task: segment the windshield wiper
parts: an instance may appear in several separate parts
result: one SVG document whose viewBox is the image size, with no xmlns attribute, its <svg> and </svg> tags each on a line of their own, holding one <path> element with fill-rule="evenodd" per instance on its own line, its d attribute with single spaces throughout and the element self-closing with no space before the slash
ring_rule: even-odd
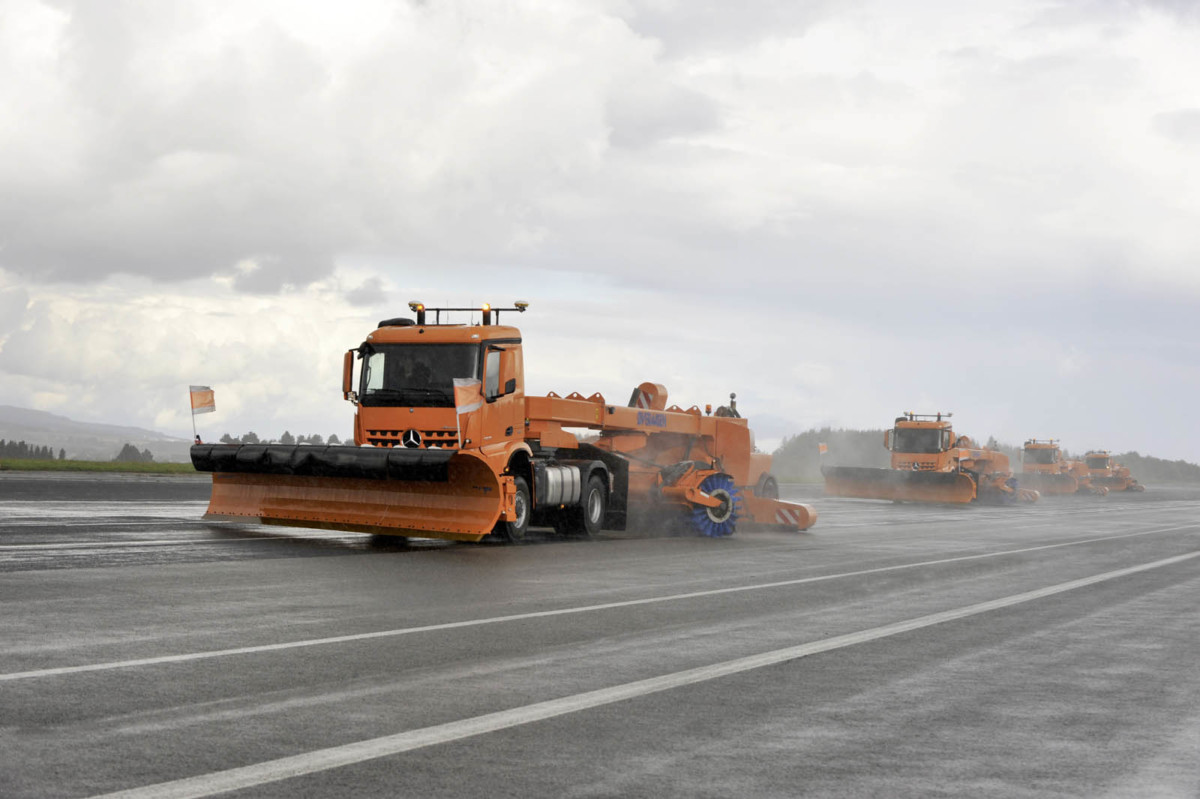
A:
<svg viewBox="0 0 1200 799">
<path fill-rule="evenodd" d="M 427 398 L 431 397 L 443 400 L 450 400 L 451 396 L 448 390 L 437 388 L 413 387 L 395 388 L 379 388 L 370 390 L 363 396 L 366 398 L 402 400 L 406 398 Z"/>
</svg>

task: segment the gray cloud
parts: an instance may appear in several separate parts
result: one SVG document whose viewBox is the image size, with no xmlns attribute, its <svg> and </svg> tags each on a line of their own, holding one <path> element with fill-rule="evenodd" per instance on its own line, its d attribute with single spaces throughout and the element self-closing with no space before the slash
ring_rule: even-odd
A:
<svg viewBox="0 0 1200 799">
<path fill-rule="evenodd" d="M 611 140 L 615 146 L 634 148 L 644 147 L 673 136 L 701 133 L 715 129 L 719 125 L 720 115 L 713 101 L 696 91 L 677 86 L 634 83 L 608 98 L 607 117 L 612 127 Z"/>
<path fill-rule="evenodd" d="M 382 280 L 376 276 L 367 279 L 355 288 L 345 292 L 344 296 L 347 302 L 353 306 L 360 307 L 380 306 L 386 303 L 388 299 L 388 294 L 385 290 Z"/>
<path fill-rule="evenodd" d="M 41 279 L 90 281 L 117 272 L 180 279 L 227 270 L 243 259 L 256 258 L 269 265 L 239 282 L 250 290 L 275 290 L 283 281 L 307 282 L 329 271 L 331 245 L 351 238 L 337 202 L 336 179 L 303 143 L 310 120 L 304 106 L 322 86 L 323 73 L 304 48 L 273 28 L 263 27 L 238 44 L 187 62 L 161 50 L 186 43 L 190 20 L 185 10 L 178 19 L 154 7 L 104 7 L 83 3 L 62 5 L 70 15 L 53 69 L 62 79 L 59 118 L 44 123 L 77 128 L 80 136 L 63 151 L 47 155 L 58 162 L 43 181 L 23 181 L 13 189 L 0 213 L 0 234 L 6 245 L 0 260 L 7 269 Z"/>
<path fill-rule="evenodd" d="M 314 417 L 346 411 L 328 385 L 297 387 L 296 376 L 338 354 L 410 296 L 434 303 L 534 301 L 525 317 L 531 378 L 548 388 L 625 394 L 640 379 L 668 379 L 673 396 L 740 394 L 758 411 L 786 417 L 876 425 L 917 400 L 981 419 L 970 432 L 1059 435 L 1066 408 L 1076 429 L 1162 442 L 1190 426 L 1190 409 L 1172 406 L 1134 420 L 1113 416 L 1196 385 L 1188 324 L 1200 310 L 1194 193 L 1187 178 L 1198 166 L 1195 142 L 1195 108 L 1153 105 L 1155 97 L 1186 97 L 1186 76 L 1200 68 L 1195 31 L 1131 4 L 1002 5 L 981 12 L 968 4 L 632 2 L 594 4 L 437 2 L 421 6 L 357 0 L 337 9 L 297 2 L 284 15 L 252 0 L 215 4 L 27 4 L 19 41 L 0 28 L 0 100 L 22 123 L 0 128 L 0 336 L 10 335 L 0 356 L 0 402 L 46 404 L 82 397 L 116 415 L 133 404 L 104 390 L 115 381 L 146 407 L 168 407 L 180 382 L 224 382 L 222 409 L 280 408 Z M 186 323 L 198 339 L 183 348 L 161 335 Z M 65 370 L 37 355 L 47 345 L 71 351 Z M 95 332 L 79 347 L 75 324 Z"/>
<path fill-rule="evenodd" d="M 29 300 L 29 295 L 26 289 L 19 287 L 15 288 L 0 288 L 0 350 L 2 350 L 7 336 L 20 328 L 24 320 Z"/>
<path fill-rule="evenodd" d="M 1153 117 L 1152 124 L 1156 133 L 1179 143 L 1193 143 L 1200 142 L 1200 108 L 1188 108 L 1169 112 L 1159 113 Z"/>
<path fill-rule="evenodd" d="M 653 49 L 615 21 L 593 18 L 551 18 L 498 14 L 464 28 L 459 10 L 429 8 L 396 14 L 367 50 L 330 56 L 269 20 L 211 41 L 213 21 L 196 8 L 173 14 L 154 6 L 71 4 L 51 61 L 39 64 L 56 103 L 27 133 L 31 140 L 64 127 L 78 134 L 46 159 L 54 165 L 43 174 L 39 164 L 5 165 L 20 176 L 0 205 L 0 267 L 38 280 L 93 280 L 119 272 L 170 280 L 233 272 L 244 291 L 270 291 L 319 279 L 346 253 L 375 250 L 399 255 L 449 251 L 472 256 L 534 249 L 546 234 L 539 206 L 561 186 L 597 168 L 609 143 L 608 115 L 616 119 L 617 137 L 627 145 L 713 125 L 715 114 L 701 95 L 666 82 L 642 102 L 609 99 L 653 67 Z M 41 103 L 35 86 L 26 83 L 21 103 Z M 488 47 L 495 52 L 487 64 L 472 54 Z M 536 40 L 523 53 L 523 36 Z M 258 268 L 232 271 L 248 261 Z"/>
<path fill-rule="evenodd" d="M 864 3 L 827 0 L 800 3 L 787 0 L 749 0 L 737 3 L 728 3 L 721 0 L 632 0 L 626 18 L 632 28 L 642 34 L 654 37 L 662 42 L 669 56 L 679 56 L 698 53 L 726 51 L 752 45 L 767 37 L 786 37 L 800 34 L 814 23 L 829 16 L 835 8 L 839 13 L 851 13 Z"/>
<path fill-rule="evenodd" d="M 1141 0 L 1134 5 L 1141 5 L 1167 13 L 1184 22 L 1193 23 L 1200 22 L 1200 8 L 1194 0 Z"/>
</svg>

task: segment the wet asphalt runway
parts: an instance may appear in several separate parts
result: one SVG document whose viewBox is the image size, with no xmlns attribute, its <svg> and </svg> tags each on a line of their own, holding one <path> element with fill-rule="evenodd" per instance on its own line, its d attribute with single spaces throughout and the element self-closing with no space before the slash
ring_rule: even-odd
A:
<svg viewBox="0 0 1200 799">
<path fill-rule="evenodd" d="M 0 474 L 0 797 L 84 797 L 129 790 L 128 796 L 481 796 L 1196 797 L 1200 790 L 1200 489 L 1164 488 L 1102 498 L 1047 498 L 1032 508 L 934 507 L 822 498 L 808 487 L 783 492 L 816 504 L 822 517 L 808 534 L 742 533 L 728 540 L 655 536 L 642 530 L 579 543 L 546 539 L 518 547 L 423 543 L 408 548 L 356 535 L 202 521 L 208 478 Z"/>
</svg>

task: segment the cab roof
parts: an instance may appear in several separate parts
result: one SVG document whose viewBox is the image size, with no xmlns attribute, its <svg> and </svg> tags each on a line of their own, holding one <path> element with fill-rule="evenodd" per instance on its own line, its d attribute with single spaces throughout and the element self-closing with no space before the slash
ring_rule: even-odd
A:
<svg viewBox="0 0 1200 799">
<path fill-rule="evenodd" d="M 419 325 L 410 322 L 409 324 L 384 324 L 368 335 L 366 340 L 371 343 L 476 343 L 495 340 L 520 341 L 521 335 L 519 328 L 506 325 L 457 324 Z"/>
</svg>

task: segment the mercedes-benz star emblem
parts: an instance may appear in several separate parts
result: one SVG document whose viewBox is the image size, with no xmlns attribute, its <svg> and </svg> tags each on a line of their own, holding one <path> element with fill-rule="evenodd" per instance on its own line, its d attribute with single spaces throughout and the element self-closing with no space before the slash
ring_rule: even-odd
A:
<svg viewBox="0 0 1200 799">
<path fill-rule="evenodd" d="M 401 439 L 403 447 L 410 448 L 420 448 L 422 440 L 420 433 L 417 430 L 409 429 L 404 432 Z"/>
</svg>

